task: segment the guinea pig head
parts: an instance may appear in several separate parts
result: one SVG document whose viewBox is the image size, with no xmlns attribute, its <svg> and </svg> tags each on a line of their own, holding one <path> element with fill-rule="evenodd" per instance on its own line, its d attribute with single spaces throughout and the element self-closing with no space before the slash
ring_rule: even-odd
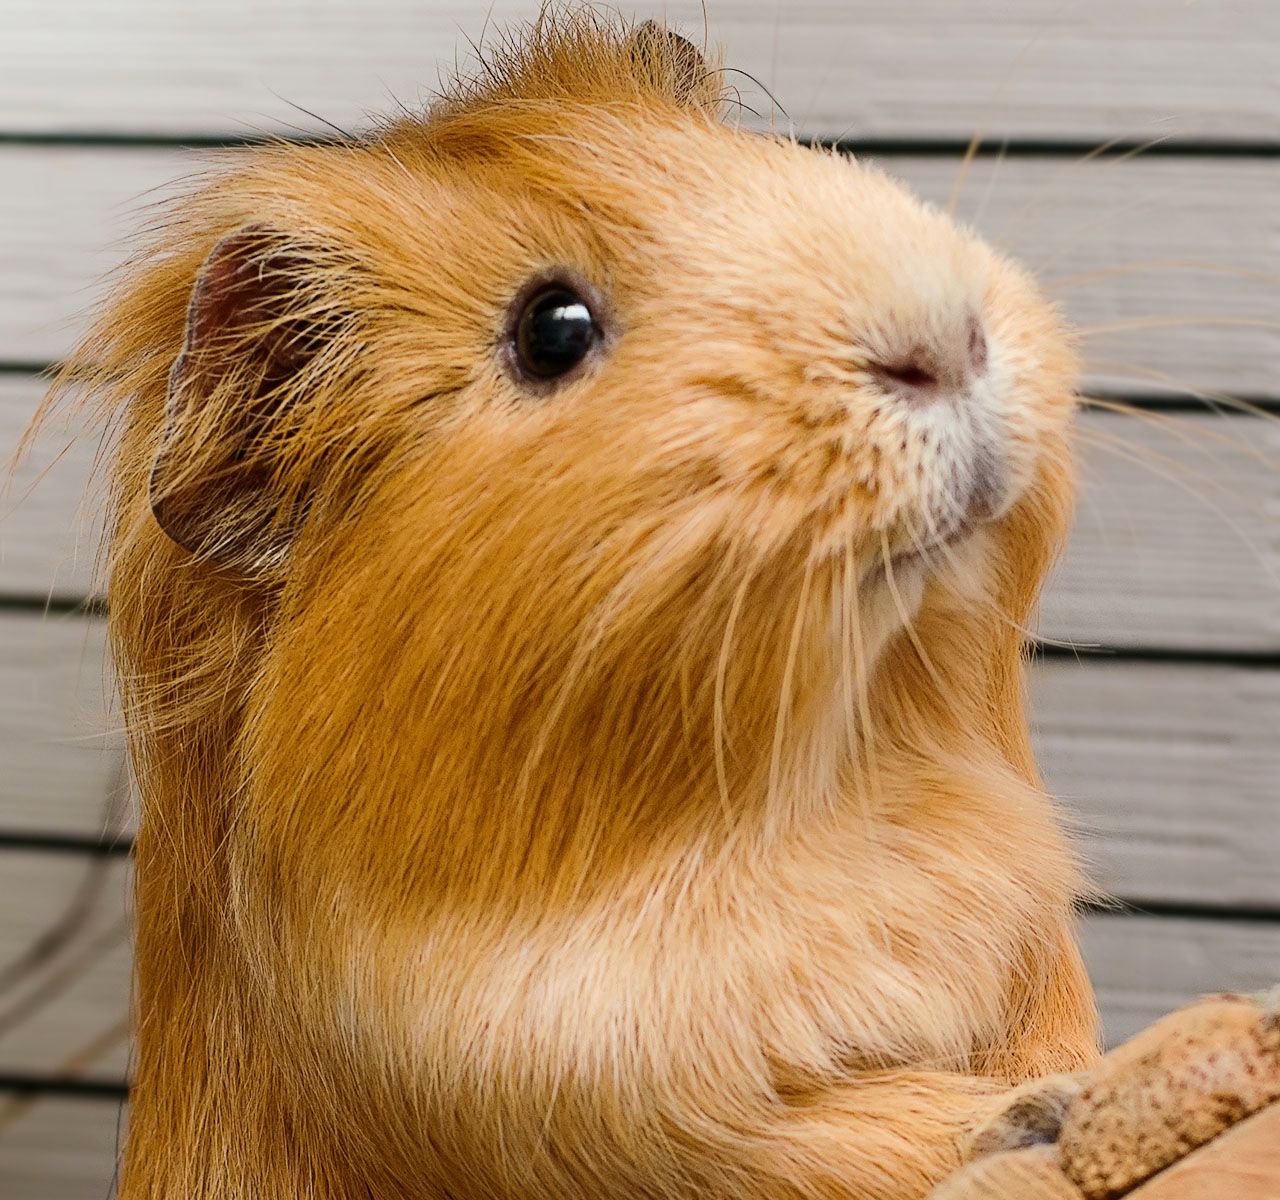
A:
<svg viewBox="0 0 1280 1200">
<path fill-rule="evenodd" d="M 689 46 L 646 30 L 612 41 L 534 44 L 484 82 L 354 145 L 274 149 L 186 201 L 166 282 L 186 268 L 193 282 L 163 320 L 182 348 L 168 360 L 163 401 L 134 407 L 135 506 L 117 561 L 121 596 L 160 555 L 207 648 L 217 636 L 219 608 L 240 612 L 234 685 L 225 644 L 207 677 L 235 710 L 232 758 L 242 798 L 236 827 L 249 842 L 439 889 L 474 879 L 478 851 L 506 881 L 597 862 L 603 846 L 661 842 L 678 829 L 765 819 L 843 802 L 874 741 L 951 746 L 992 745 L 1028 772 L 1017 686 L 1023 627 L 1068 517 L 1067 425 L 1073 404 L 1075 361 L 1058 319 L 1019 270 L 871 165 L 722 123 L 707 68 Z M 197 638 L 167 649 L 199 675 Z M 125 657 L 148 657 L 136 622 Z"/>
</svg>

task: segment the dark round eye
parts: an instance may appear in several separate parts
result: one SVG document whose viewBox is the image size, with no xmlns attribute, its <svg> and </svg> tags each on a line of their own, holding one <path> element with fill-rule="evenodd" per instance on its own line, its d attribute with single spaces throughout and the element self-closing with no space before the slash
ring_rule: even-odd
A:
<svg viewBox="0 0 1280 1200">
<path fill-rule="evenodd" d="M 533 295 L 520 313 L 514 335 L 516 356 L 521 369 L 536 380 L 551 380 L 564 375 L 581 363 L 599 339 L 600 330 L 586 301 L 564 285 L 551 285 Z"/>
</svg>

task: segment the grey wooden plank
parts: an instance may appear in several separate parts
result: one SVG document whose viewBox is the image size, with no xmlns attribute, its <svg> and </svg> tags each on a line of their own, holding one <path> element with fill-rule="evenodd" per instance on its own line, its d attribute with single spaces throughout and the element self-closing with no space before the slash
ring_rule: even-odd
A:
<svg viewBox="0 0 1280 1200">
<path fill-rule="evenodd" d="M 769 85 L 800 128 L 814 134 L 969 137 L 977 126 L 1001 136 L 1099 138 L 1161 130 L 1201 135 L 1275 137 L 1280 108 L 1273 68 L 1280 16 L 1271 0 L 1218 0 L 1172 5 L 1166 1 L 1024 0 L 1016 5 L 986 0 L 957 5 L 950 0 L 866 0 L 854 7 L 825 0 L 722 0 L 709 8 L 712 39 L 727 46 L 728 61 Z M 460 0 L 371 0 L 357 7 L 337 0 L 227 0 L 217 5 L 176 5 L 164 0 L 59 0 L 10 0 L 0 52 L 0 130 L 42 131 L 91 130 L 213 134 L 263 128 L 321 128 L 320 121 L 289 106 L 289 101 L 340 124 L 359 121 L 365 110 L 385 108 L 389 92 L 411 104 L 436 83 L 438 67 L 467 54 L 465 38 L 538 11 L 536 0 L 503 0 L 480 6 Z M 640 16 L 669 14 L 700 40 L 705 12 L 695 0 L 632 5 Z M 768 97 L 743 75 L 732 78 L 751 105 L 767 113 Z"/>
<path fill-rule="evenodd" d="M 1114 1045 L 1129 1038 L 1161 1016 L 1204 995 L 1225 991 L 1256 992 L 1280 983 L 1280 925 L 1223 920 L 1198 920 L 1159 917 L 1097 916 L 1084 921 L 1082 937 L 1086 961 L 1099 996 L 1107 1042 Z"/>
<path fill-rule="evenodd" d="M 1108 892 L 1135 901 L 1280 907 L 1280 672 L 1235 667 L 1094 661 L 1046 661 L 1033 669 L 1031 691 L 1037 749 L 1047 786 L 1078 836 L 1093 879 Z"/>
<path fill-rule="evenodd" d="M 67 1075 L 120 1080 L 126 1074 L 128 1044 L 125 1023 L 130 988 L 129 925 L 127 917 L 128 860 L 94 858 L 68 853 L 37 853 L 0 849 L 0 1002 L 0 1074 Z"/>
<path fill-rule="evenodd" d="M 72 617 L 0 613 L 0 830 L 86 834 L 100 832 L 108 811 L 108 797 L 120 781 L 123 751 L 105 700 L 107 693 L 103 622 Z"/>
<path fill-rule="evenodd" d="M 1128 415 L 1092 412 L 1080 420 L 1081 493 L 1073 535 L 1065 560 L 1047 586 L 1040 629 L 1049 638 L 1132 647 L 1273 651 L 1280 647 L 1280 420 L 1251 418 L 1224 419 L 1209 415 Z"/>
<path fill-rule="evenodd" d="M 0 1185 L 6 1200 L 107 1200 L 114 1192 L 116 1149 L 125 1119 L 120 1102 L 98 1099 L 43 1096 L 29 1102 L 0 1093 L 0 1119 L 8 1111 L 14 1111 L 12 1122 L 0 1130 Z"/>
<path fill-rule="evenodd" d="M 1186 388 L 1257 395 L 1280 391 L 1280 209 L 1273 200 L 1280 183 L 1280 161 L 1159 159 L 1071 164 L 1043 157 L 976 165 L 961 192 L 958 213 L 1040 273 L 1068 316 L 1089 333 L 1083 342 L 1093 385 L 1126 392 Z M 172 150 L 0 145 L 0 176 L 22 180 L 21 186 L 0 191 L 0 260 L 12 265 L 0 276 L 0 361 L 45 361 L 64 356 L 85 324 L 84 315 L 104 293 L 103 276 L 123 258 L 127 237 L 145 205 L 170 192 L 173 179 L 196 170 L 206 158 Z M 930 199 L 946 203 L 958 174 L 955 159 L 894 158 L 882 164 Z"/>
<path fill-rule="evenodd" d="M 87 324 L 86 316 L 106 292 L 107 276 L 126 256 L 128 237 L 145 218 L 147 205 L 162 198 L 166 183 L 197 170 L 210 159 L 172 150 L 0 145 L 0 178 L 16 182 L 0 191 L 0 259 L 6 266 L 0 277 L 0 361 L 45 362 L 63 357 Z"/>
<path fill-rule="evenodd" d="M 96 568 L 102 540 L 103 495 L 94 467 L 102 437 L 70 411 L 51 420 L 30 450 L 15 465 L 12 460 L 44 392 L 44 382 L 36 376 L 0 374 L 0 594 L 71 601 L 97 593 Z"/>
</svg>

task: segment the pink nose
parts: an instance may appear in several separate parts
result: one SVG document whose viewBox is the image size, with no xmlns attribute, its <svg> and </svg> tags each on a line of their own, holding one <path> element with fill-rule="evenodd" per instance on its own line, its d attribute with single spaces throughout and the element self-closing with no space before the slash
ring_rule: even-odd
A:
<svg viewBox="0 0 1280 1200">
<path fill-rule="evenodd" d="M 923 404 L 968 387 L 986 372 L 988 361 L 988 346 L 984 330 L 977 318 L 973 318 L 956 330 L 954 336 L 928 343 L 917 343 L 901 355 L 871 365 L 871 370 L 885 391 L 911 403 Z"/>
</svg>

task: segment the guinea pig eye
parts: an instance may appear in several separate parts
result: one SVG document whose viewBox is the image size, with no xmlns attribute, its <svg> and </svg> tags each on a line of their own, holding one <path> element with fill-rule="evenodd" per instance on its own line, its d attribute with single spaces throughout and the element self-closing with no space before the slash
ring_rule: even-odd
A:
<svg viewBox="0 0 1280 1200">
<path fill-rule="evenodd" d="M 600 329 L 587 302 L 573 290 L 560 283 L 542 288 L 528 299 L 518 317 L 514 331 L 515 357 L 521 371 L 534 380 L 549 381 L 565 375 L 582 362 L 600 339 Z"/>
</svg>

